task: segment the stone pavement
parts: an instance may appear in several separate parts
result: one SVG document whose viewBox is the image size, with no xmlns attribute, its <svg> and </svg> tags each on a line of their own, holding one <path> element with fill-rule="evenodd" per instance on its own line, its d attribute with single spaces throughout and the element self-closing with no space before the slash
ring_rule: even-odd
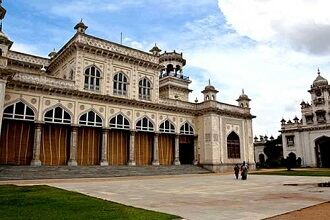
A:
<svg viewBox="0 0 330 220">
<path fill-rule="evenodd" d="M 330 188 L 321 188 L 311 184 L 330 181 L 330 177 L 302 177 L 258 175 L 249 175 L 248 181 L 234 180 L 233 175 L 206 174 L 202 175 L 161 176 L 147 177 L 126 177 L 99 179 L 45 180 L 23 181 L 1 181 L 0 184 L 8 183 L 29 184 L 44 184 L 86 194 L 92 196 L 133 206 L 178 215 L 190 220 L 227 219 L 261 219 L 321 203 L 330 200 Z M 283 184 L 302 184 L 297 186 L 289 186 Z"/>
</svg>

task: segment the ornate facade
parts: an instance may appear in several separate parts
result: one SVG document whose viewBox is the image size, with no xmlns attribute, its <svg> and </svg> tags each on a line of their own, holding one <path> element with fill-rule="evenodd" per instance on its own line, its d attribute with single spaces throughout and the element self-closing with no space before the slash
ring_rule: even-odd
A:
<svg viewBox="0 0 330 220">
<path fill-rule="evenodd" d="M 303 166 L 320 167 L 330 167 L 330 87 L 327 80 L 321 76 L 320 71 L 318 71 L 318 76 L 313 82 L 309 91 L 308 91 L 311 95 L 311 103 L 303 101 L 302 100 L 301 107 L 302 118 L 300 120 L 296 117 L 291 121 L 282 119 L 281 123 L 282 123 L 281 129 L 283 146 L 283 153 L 285 158 L 290 154 L 295 154 L 292 156 L 301 157 Z"/>
<path fill-rule="evenodd" d="M 60 50 L 51 52 L 48 58 L 17 52 L 10 50 L 12 43 L 1 30 L 0 43 L 1 52 L 0 63 L 0 125 L 1 129 L 0 152 L 0 164 L 25 165 L 100 165 L 104 166 L 119 165 L 161 165 L 198 164 L 214 171 L 220 171 L 233 164 L 245 161 L 254 167 L 254 158 L 252 134 L 252 117 L 249 106 L 250 99 L 243 93 L 239 98 L 237 106 L 218 102 L 216 96 L 217 90 L 211 85 L 206 86 L 203 92 L 205 99 L 201 102 L 192 103 L 188 101 L 190 79 L 182 74 L 186 62 L 181 52 L 162 52 L 156 45 L 148 53 L 86 34 L 87 26 L 81 21 L 75 27 L 76 33 Z"/>
</svg>

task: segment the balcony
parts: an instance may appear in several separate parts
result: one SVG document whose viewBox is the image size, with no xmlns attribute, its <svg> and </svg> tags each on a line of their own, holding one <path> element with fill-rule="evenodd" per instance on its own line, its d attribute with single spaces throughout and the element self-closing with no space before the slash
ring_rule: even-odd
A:
<svg viewBox="0 0 330 220">
<path fill-rule="evenodd" d="M 161 79 L 167 77 L 174 77 L 184 80 L 189 81 L 189 77 L 187 76 L 185 76 L 181 74 L 175 73 L 177 72 L 170 72 L 168 73 L 161 73 L 159 77 L 159 79 Z"/>
</svg>

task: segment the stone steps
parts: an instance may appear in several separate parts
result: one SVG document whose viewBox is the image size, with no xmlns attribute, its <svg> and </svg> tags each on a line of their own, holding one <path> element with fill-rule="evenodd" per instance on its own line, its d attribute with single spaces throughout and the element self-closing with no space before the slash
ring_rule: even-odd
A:
<svg viewBox="0 0 330 220">
<path fill-rule="evenodd" d="M 0 180 L 18 180 L 41 179 L 60 179 L 83 178 L 101 178 L 110 177 L 133 176 L 143 176 L 166 175 L 200 174 L 210 173 L 211 172 L 198 166 L 190 165 L 182 165 L 178 166 L 103 166 L 79 166 L 75 167 L 67 166 L 43 166 L 39 167 L 23 166 L 0 166 Z"/>
</svg>

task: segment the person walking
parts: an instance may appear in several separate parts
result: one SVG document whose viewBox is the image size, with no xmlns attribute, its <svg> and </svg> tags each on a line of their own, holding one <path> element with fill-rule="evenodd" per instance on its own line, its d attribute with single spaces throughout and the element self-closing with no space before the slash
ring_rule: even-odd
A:
<svg viewBox="0 0 330 220">
<path fill-rule="evenodd" d="M 242 180 L 247 180 L 247 178 L 248 168 L 244 160 L 243 163 L 241 167 L 241 176 Z"/>
<path fill-rule="evenodd" d="M 239 167 L 237 163 L 234 168 L 234 171 L 236 179 L 238 179 L 239 175 L 240 168 Z"/>
</svg>

